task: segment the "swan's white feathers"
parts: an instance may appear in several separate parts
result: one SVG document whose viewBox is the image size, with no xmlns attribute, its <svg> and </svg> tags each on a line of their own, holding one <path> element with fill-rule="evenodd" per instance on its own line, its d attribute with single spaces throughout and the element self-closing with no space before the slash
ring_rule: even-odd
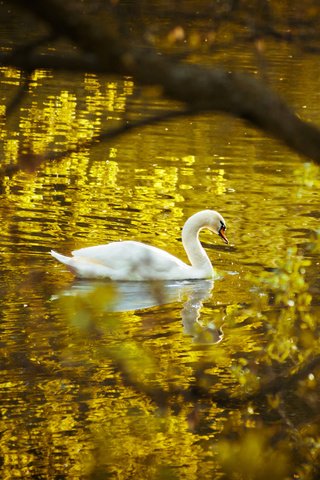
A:
<svg viewBox="0 0 320 480">
<path fill-rule="evenodd" d="M 182 261 L 169 253 L 156 247 L 146 244 L 134 241 L 122 241 L 114 242 L 108 244 L 84 248 L 73 251 L 72 254 L 75 258 L 81 258 L 101 264 L 109 268 L 116 269 L 126 268 L 128 265 L 128 261 L 138 265 L 143 264 L 146 266 L 151 263 L 154 268 L 160 271 L 164 271 L 171 268 L 173 266 L 187 266 Z"/>
<path fill-rule="evenodd" d="M 170 272 L 174 269 L 176 272 L 180 268 L 182 272 L 191 267 L 167 252 L 156 247 L 134 241 L 124 241 L 122 242 L 114 242 L 107 244 L 79 249 L 72 252 L 73 258 L 75 262 L 79 261 L 79 266 L 85 262 L 103 267 L 109 270 L 110 277 L 119 280 L 124 280 L 131 278 L 137 280 L 156 278 L 170 277 Z M 105 271 L 101 267 L 101 272 Z"/>
<path fill-rule="evenodd" d="M 207 210 L 195 214 L 187 220 L 182 232 L 182 240 L 191 265 L 186 264 L 176 257 L 165 251 L 150 245 L 134 241 L 113 242 L 108 244 L 79 249 L 72 252 L 73 257 L 67 257 L 51 250 L 51 255 L 66 266 L 76 276 L 84 278 L 109 278 L 115 280 L 139 281 L 144 280 L 179 280 L 212 278 L 213 270 L 211 263 L 198 238 L 199 231 L 203 228 L 208 228 L 218 234 L 221 227 L 221 221 L 225 225 L 223 218 L 218 212 Z"/>
</svg>

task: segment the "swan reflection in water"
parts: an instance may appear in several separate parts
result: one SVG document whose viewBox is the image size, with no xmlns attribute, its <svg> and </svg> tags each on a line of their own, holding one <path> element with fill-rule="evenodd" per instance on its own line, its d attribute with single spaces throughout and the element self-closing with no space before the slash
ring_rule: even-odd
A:
<svg viewBox="0 0 320 480">
<path fill-rule="evenodd" d="M 137 311 L 171 303 L 180 302 L 183 304 L 181 312 L 183 328 L 184 333 L 193 337 L 193 340 L 198 343 L 217 343 L 221 341 L 223 337 L 223 333 L 221 329 L 216 327 L 214 323 L 204 324 L 201 320 L 201 309 L 204 301 L 210 298 L 213 285 L 213 280 L 169 281 L 133 282 L 96 282 L 80 280 L 74 283 L 71 287 L 63 292 L 61 296 L 83 296 L 93 294 L 96 290 L 99 294 L 99 305 L 103 304 L 103 310 L 110 312 L 120 312 Z M 56 295 L 53 299 L 59 298 Z"/>
</svg>

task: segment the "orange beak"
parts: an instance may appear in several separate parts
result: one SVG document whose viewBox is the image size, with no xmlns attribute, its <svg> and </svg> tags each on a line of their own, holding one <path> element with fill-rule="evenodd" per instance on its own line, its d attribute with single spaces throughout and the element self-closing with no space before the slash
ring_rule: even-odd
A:
<svg viewBox="0 0 320 480">
<path fill-rule="evenodd" d="M 225 234 L 225 228 L 223 227 L 221 227 L 219 231 L 219 236 L 223 239 L 226 244 L 230 243 L 229 242 Z"/>
</svg>

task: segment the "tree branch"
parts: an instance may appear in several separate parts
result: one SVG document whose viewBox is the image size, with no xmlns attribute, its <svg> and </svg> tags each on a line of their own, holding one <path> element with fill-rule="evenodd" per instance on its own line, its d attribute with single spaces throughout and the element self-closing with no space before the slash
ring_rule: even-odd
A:
<svg viewBox="0 0 320 480">
<path fill-rule="evenodd" d="M 261 389 L 258 394 L 252 394 L 251 398 L 247 396 L 248 400 L 259 397 L 269 394 L 276 394 L 285 391 L 290 391 L 290 389 L 295 388 L 297 384 L 300 380 L 304 380 L 308 375 L 316 369 L 320 367 L 320 356 L 316 356 L 307 363 L 301 367 L 298 371 L 286 377 L 280 376 L 275 377 L 273 380 L 265 384 L 262 384 Z"/>
<path fill-rule="evenodd" d="M 275 92 L 270 89 L 259 79 L 242 73 L 231 73 L 218 69 L 211 69 L 200 66 L 174 61 L 168 56 L 158 54 L 152 49 L 140 48 L 132 45 L 119 35 L 112 19 L 102 28 L 75 12 L 70 12 L 62 2 L 57 0 L 10 0 L 16 4 L 26 7 L 49 25 L 51 30 L 65 36 L 79 47 L 86 57 L 91 54 L 100 67 L 99 72 L 131 76 L 139 83 L 143 85 L 160 86 L 167 97 L 181 102 L 188 108 L 203 112 L 217 111 L 227 113 L 245 120 L 283 142 L 298 153 L 303 154 L 320 164 L 320 129 L 300 119 Z"/>
<path fill-rule="evenodd" d="M 31 72 L 38 69 L 43 69 L 61 71 L 96 73 L 108 73 L 105 67 L 103 67 L 94 54 L 63 53 L 61 55 L 53 53 L 47 54 L 42 54 L 35 52 L 29 52 L 25 55 L 21 55 L 20 52 L 13 55 L 9 54 L 6 52 L 0 52 L 0 64 L 3 66 L 13 66 L 19 69 Z"/>
<path fill-rule="evenodd" d="M 22 79 L 22 82 L 15 94 L 9 103 L 6 107 L 6 115 L 9 116 L 11 115 L 13 111 L 17 108 L 22 101 L 28 90 L 31 80 L 31 76 L 29 73 L 25 73 Z"/>
<path fill-rule="evenodd" d="M 66 157 L 92 147 L 99 142 L 107 141 L 130 132 L 136 129 L 138 129 L 178 117 L 182 117 L 190 115 L 195 115 L 197 111 L 184 109 L 175 111 L 173 110 L 168 111 L 155 116 L 144 118 L 131 123 L 127 122 L 120 125 L 112 129 L 101 132 L 100 134 L 90 139 L 80 143 L 73 147 L 60 152 L 49 152 L 43 155 L 36 155 L 32 152 L 20 153 L 18 164 L 9 164 L 0 169 L 0 179 L 6 177 L 11 177 L 19 171 L 25 170 L 30 171 L 34 170 L 43 162 L 48 160 L 59 161 Z"/>
</svg>

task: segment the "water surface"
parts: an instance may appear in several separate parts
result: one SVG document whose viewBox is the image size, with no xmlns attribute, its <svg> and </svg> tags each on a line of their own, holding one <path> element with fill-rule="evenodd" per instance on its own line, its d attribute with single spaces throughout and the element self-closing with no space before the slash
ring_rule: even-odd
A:
<svg viewBox="0 0 320 480">
<path fill-rule="evenodd" d="M 1 232 L 0 241 L 1 341 L 2 351 L 1 364 L 2 458 L 3 478 L 32 478 L 77 479 L 95 472 L 93 478 L 216 478 L 221 472 L 214 447 L 228 415 L 228 409 L 204 400 L 196 409 L 192 401 L 167 406 L 166 392 L 183 390 L 195 384 L 199 368 L 207 373 L 209 386 L 215 393 L 226 389 L 232 394 L 237 388 L 232 367 L 235 358 L 251 358 L 264 343 L 260 317 L 247 319 L 232 314 L 244 306 L 253 306 L 258 296 L 255 280 L 265 271 L 274 269 L 283 261 L 290 246 L 308 257 L 319 215 L 319 175 L 296 154 L 241 122 L 222 115 L 203 115 L 196 118 L 181 118 L 143 129 L 56 161 L 46 161 L 34 170 L 20 173 L 4 181 L 0 204 Z M 119 81 L 87 75 L 77 77 L 40 71 L 35 73 L 28 95 L 15 115 L 7 121 L 1 135 L 1 158 L 8 164 L 31 146 L 36 154 L 61 151 L 118 124 L 125 110 L 134 117 L 145 111 L 156 112 L 172 107 L 171 103 L 133 94 L 136 89 L 131 79 Z M 47 253 L 53 248 L 65 254 L 75 249 L 116 240 L 132 239 L 154 244 L 186 260 L 181 241 L 181 229 L 185 220 L 194 212 L 212 207 L 222 213 L 228 225 L 229 246 L 208 232 L 200 236 L 219 276 L 214 282 L 189 282 L 149 285 L 78 282 Z M 319 113 L 314 101 L 318 94 L 318 72 L 312 57 L 296 57 L 284 47 L 270 52 L 270 76 L 276 86 L 306 118 L 320 123 Z M 2 106 L 21 80 L 20 72 L 2 67 L 1 86 Z M 307 279 L 314 288 L 314 303 L 318 304 L 318 257 L 313 253 Z M 242 56 L 243 70 L 255 71 L 250 54 Z"/>
</svg>

